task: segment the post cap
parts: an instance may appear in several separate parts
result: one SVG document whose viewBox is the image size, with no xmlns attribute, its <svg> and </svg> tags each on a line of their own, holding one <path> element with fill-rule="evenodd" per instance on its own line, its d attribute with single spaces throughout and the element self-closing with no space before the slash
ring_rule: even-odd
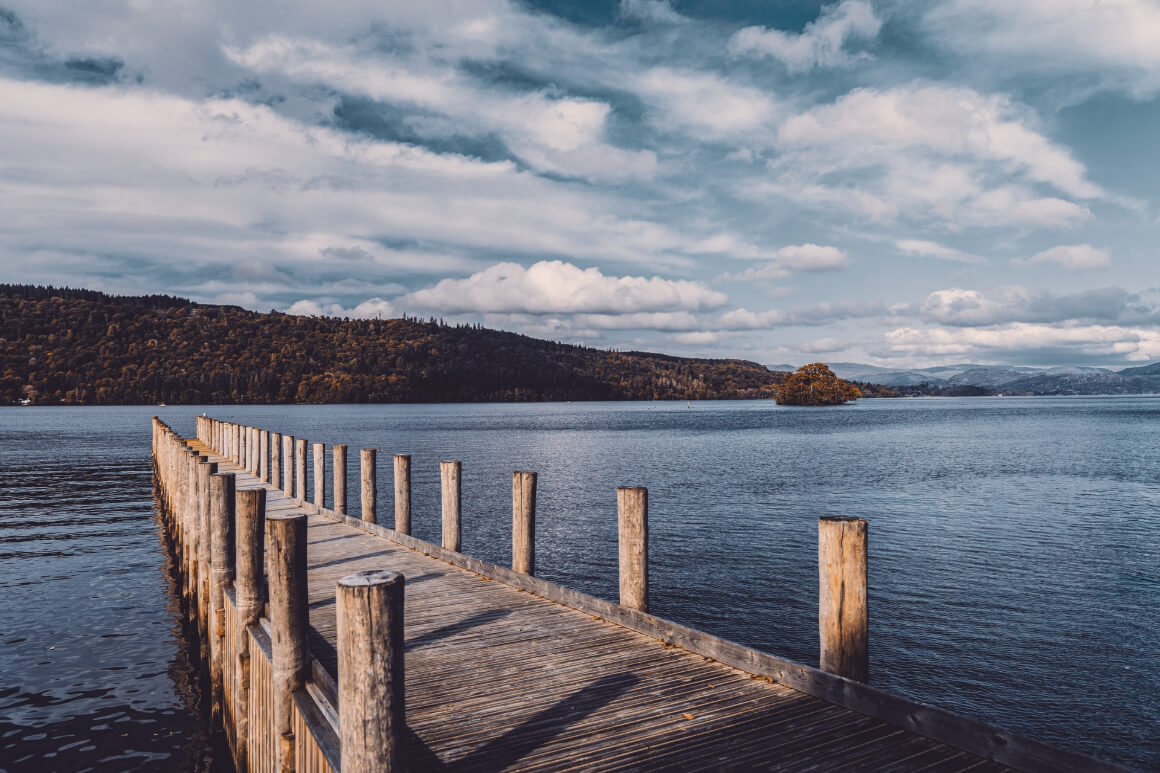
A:
<svg viewBox="0 0 1160 773">
<path fill-rule="evenodd" d="M 405 584 L 405 576 L 398 572 L 387 570 L 366 570 L 342 577 L 338 582 L 338 586 L 349 587 L 361 587 L 387 585 Z"/>
</svg>

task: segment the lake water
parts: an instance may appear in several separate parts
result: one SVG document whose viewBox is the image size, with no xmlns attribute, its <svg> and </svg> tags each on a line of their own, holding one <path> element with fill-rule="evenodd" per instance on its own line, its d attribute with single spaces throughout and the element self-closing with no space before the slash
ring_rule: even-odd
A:
<svg viewBox="0 0 1160 773">
<path fill-rule="evenodd" d="M 837 409 L 783 408 L 768 402 L 246 407 L 0 408 L 0 769 L 205 770 L 214 764 L 155 520 L 149 461 L 151 414 L 190 436 L 196 413 L 251 424 L 320 442 L 349 444 L 351 484 L 357 481 L 357 448 L 379 447 L 380 519 L 391 520 L 391 453 L 413 454 L 413 533 L 439 542 L 439 460 L 463 461 L 463 552 L 501 565 L 510 562 L 511 471 L 538 470 L 537 575 L 606 599 L 616 599 L 616 486 L 649 487 L 652 612 L 808 664 L 817 665 L 817 516 L 827 514 L 862 516 L 870 521 L 871 682 L 883 687 L 1064 746 L 1144 768 L 1160 767 L 1160 398 L 873 399 Z"/>
</svg>

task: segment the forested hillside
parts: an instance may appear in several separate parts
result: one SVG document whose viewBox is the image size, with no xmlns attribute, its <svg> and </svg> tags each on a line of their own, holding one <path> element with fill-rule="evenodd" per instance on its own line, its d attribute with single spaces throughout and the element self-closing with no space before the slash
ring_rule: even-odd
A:
<svg viewBox="0 0 1160 773">
<path fill-rule="evenodd" d="M 117 297 L 86 290 L 0 285 L 0 405 L 28 400 L 33 404 L 268 403 L 400 402 L 772 398 L 785 374 L 742 360 L 699 360 L 636 352 L 613 352 L 551 342 L 474 326 L 454 326 L 412 319 L 349 320 L 251 312 L 237 307 L 198 304 L 169 296 Z"/>
</svg>

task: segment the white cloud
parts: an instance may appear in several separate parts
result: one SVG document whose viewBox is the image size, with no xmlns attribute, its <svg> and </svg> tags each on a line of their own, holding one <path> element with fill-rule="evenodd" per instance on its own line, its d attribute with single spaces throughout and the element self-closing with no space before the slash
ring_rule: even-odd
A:
<svg viewBox="0 0 1160 773">
<path fill-rule="evenodd" d="M 786 246 L 777 251 L 776 262 L 778 266 L 791 270 L 809 272 L 832 271 L 845 267 L 848 263 L 848 257 L 844 251 L 836 247 L 805 243 L 807 244 Z"/>
<path fill-rule="evenodd" d="M 1040 252 L 1026 259 L 1015 258 L 1011 261 L 1012 265 L 1021 266 L 1049 263 L 1058 265 L 1072 271 L 1104 268 L 1110 265 L 1111 255 L 1109 250 L 1095 247 L 1089 244 L 1078 244 L 1076 245 L 1061 245 Z"/>
<path fill-rule="evenodd" d="M 655 67 L 630 78 L 629 85 L 653 110 L 652 121 L 659 129 L 667 131 L 680 130 L 699 138 L 711 140 L 768 135 L 779 112 L 777 104 L 773 97 L 758 89 L 736 83 L 710 73 L 662 67 Z"/>
<path fill-rule="evenodd" d="M 583 269 L 561 261 L 541 261 L 527 268 L 515 263 L 500 263 L 464 279 L 444 279 L 433 287 L 417 291 L 399 300 L 401 304 L 453 313 L 464 312 L 548 314 L 555 313 L 624 313 L 697 310 L 717 308 L 726 303 L 727 297 L 697 282 L 628 276 L 607 276 L 596 268 Z"/>
<path fill-rule="evenodd" d="M 983 95 L 969 89 L 935 86 L 914 86 L 886 90 L 856 89 L 834 102 L 788 119 L 779 130 L 780 147 L 799 150 L 847 148 L 846 153 L 865 159 L 884 152 L 923 151 L 949 157 L 960 156 L 1002 164 L 1033 181 L 1048 184 L 1072 196 L 1088 199 L 1103 195 L 1101 190 L 1087 180 L 1083 164 L 1026 125 L 1029 117 L 1007 98 Z"/>
<path fill-rule="evenodd" d="M 549 255 L 660 266 L 682 264 L 689 239 L 666 225 L 634 215 L 639 205 L 607 191 L 544 179 L 505 162 L 491 163 L 396 143 L 354 137 L 329 128 L 303 124 L 268 107 L 233 99 L 189 99 L 131 87 L 91 88 L 0 79 L 0 147 L 21 148 L 0 167 L 0 205 L 7 216 L 0 237 L 0 261 L 20 271 L 12 278 L 44 276 L 36 261 L 60 268 L 62 252 L 103 256 L 84 260 L 72 280 L 94 282 L 111 273 L 134 273 L 144 265 L 172 292 L 189 286 L 179 273 L 201 282 L 206 266 L 230 266 L 257 261 L 273 265 L 281 275 L 315 276 L 327 266 L 378 282 L 398 271 L 427 275 L 474 269 L 479 252 Z M 384 247 L 385 241 L 414 247 Z"/>
<path fill-rule="evenodd" d="M 1090 217 L 1088 207 L 1071 199 L 1088 200 L 1106 197 L 1106 192 L 1088 180 L 1084 166 L 1063 149 L 1032 128 L 1033 116 L 1006 98 L 982 95 L 970 89 L 914 85 L 884 90 L 858 88 L 829 103 L 788 118 L 778 129 L 776 144 L 782 155 L 770 162 L 771 177 L 747 187 L 753 199 L 774 194 L 821 207 L 837 207 L 886 224 L 899 218 L 932 220 L 950 227 L 1009 225 L 1063 228 Z M 1042 188 L 1054 188 L 1058 195 L 1046 194 Z"/>
<path fill-rule="evenodd" d="M 376 297 L 362 302 L 353 307 L 348 309 L 337 303 L 325 303 L 311 299 L 303 299 L 290 304 L 286 309 L 287 314 L 303 316 L 321 316 L 344 317 L 358 319 L 365 319 L 376 318 L 389 319 L 397 316 L 397 311 L 389 301 Z"/>
<path fill-rule="evenodd" d="M 985 326 L 1011 322 L 1064 323 L 1071 324 L 1087 321 L 1115 322 L 1123 324 L 1156 324 L 1160 319 L 1160 306 L 1136 294 L 1114 287 L 1100 288 L 1067 295 L 1057 295 L 1044 290 L 1019 287 L 1001 287 L 984 291 L 956 288 L 935 291 L 913 307 L 901 306 L 898 313 L 909 313 L 927 322 L 957 326 Z"/>
<path fill-rule="evenodd" d="M 1056 325 L 1029 323 L 1011 323 L 983 328 L 923 328 L 905 327 L 892 330 L 885 334 L 883 351 L 875 356 L 898 357 L 1018 357 L 1029 353 L 1056 352 L 1063 362 L 1070 356 L 1097 356 L 1111 359 L 1148 360 L 1160 358 L 1160 330 L 1113 325 Z"/>
<path fill-rule="evenodd" d="M 1155 94 L 1160 87 L 1160 5 L 1151 0 L 950 0 L 928 5 L 921 18 L 926 29 L 940 44 L 956 48 L 980 67 L 994 67 L 1005 78 L 1029 73 L 1067 75 L 1067 87 L 1080 89 L 1113 88 L 1141 98 Z"/>
<path fill-rule="evenodd" d="M 905 254 L 933 258 L 939 260 L 976 264 L 988 263 L 986 258 L 974 255 L 931 241 L 912 239 L 901 239 L 895 241 L 895 246 Z"/>
<path fill-rule="evenodd" d="M 823 7 L 820 17 L 807 25 L 801 34 L 794 34 L 758 26 L 746 27 L 734 34 L 729 42 L 729 51 L 736 55 L 768 56 L 782 61 L 790 72 L 807 71 L 816 68 L 849 65 L 858 58 L 845 51 L 844 47 L 848 41 L 859 39 L 867 40 L 876 37 L 882 25 L 868 0 L 843 0 L 838 3 Z"/>
<path fill-rule="evenodd" d="M 551 96 L 545 92 L 508 92 L 474 82 L 449 67 L 429 68 L 416 61 L 389 58 L 386 54 L 347 46 L 333 46 L 313 40 L 270 36 L 245 48 L 227 47 L 224 52 L 231 61 L 259 73 L 275 73 L 305 83 L 324 84 L 342 92 L 359 94 L 383 101 L 398 102 L 445 115 L 451 122 L 416 121 L 413 126 L 434 128 L 434 134 L 447 133 L 473 135 L 498 132 L 512 152 L 539 170 L 597 179 L 614 180 L 651 177 L 656 171 L 656 155 L 649 150 L 627 151 L 604 142 L 606 122 L 611 109 L 607 103 L 585 98 Z"/>
<path fill-rule="evenodd" d="M 705 345 L 717 343 L 721 337 L 719 333 L 707 331 L 697 331 L 677 334 L 672 337 L 675 342 L 688 345 Z"/>
</svg>

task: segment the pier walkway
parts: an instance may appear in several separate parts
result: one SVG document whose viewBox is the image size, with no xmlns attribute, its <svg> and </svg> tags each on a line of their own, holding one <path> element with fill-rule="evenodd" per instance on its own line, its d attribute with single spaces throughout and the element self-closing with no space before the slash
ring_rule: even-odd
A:
<svg viewBox="0 0 1160 773">
<path fill-rule="evenodd" d="M 295 695 L 294 735 L 295 760 L 274 740 L 254 738 L 258 724 L 269 723 L 269 699 L 251 698 L 244 768 L 255 770 L 347 770 L 340 743 L 338 626 L 335 591 L 340 578 L 366 570 L 389 570 L 405 576 L 405 728 L 400 731 L 401 756 L 411 771 L 716 770 L 819 770 L 959 771 L 1116 769 L 844 678 L 732 644 L 625 607 L 589 597 L 295 498 L 262 479 L 258 457 L 241 457 L 198 440 L 181 440 L 196 461 L 216 463 L 216 473 L 233 473 L 239 503 L 246 490 L 263 489 L 266 518 L 301 514 L 306 520 L 306 580 L 310 674 Z M 278 675 L 278 665 L 250 666 L 249 678 L 226 674 L 222 716 L 233 746 L 239 737 L 228 728 L 239 708 L 229 694 L 247 680 L 253 692 Z M 249 626 L 258 648 L 270 658 L 272 616 L 269 603 L 259 624 Z M 237 597 L 227 593 L 227 617 L 237 614 Z M 226 671 L 238 652 L 237 645 L 225 646 Z M 225 636 L 238 638 L 237 623 L 225 622 Z"/>
</svg>

